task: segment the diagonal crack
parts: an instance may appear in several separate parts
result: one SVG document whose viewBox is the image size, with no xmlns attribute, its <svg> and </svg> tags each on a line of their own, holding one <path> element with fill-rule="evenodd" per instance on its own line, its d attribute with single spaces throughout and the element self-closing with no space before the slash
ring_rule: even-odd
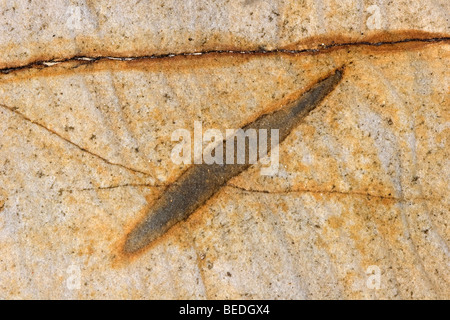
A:
<svg viewBox="0 0 450 320">
<path fill-rule="evenodd" d="M 101 160 L 106 163 L 110 165 L 115 166 L 131 171 L 135 173 L 140 174 L 147 176 L 151 176 L 149 173 L 123 165 L 123 164 L 113 162 L 79 145 L 64 137 L 55 131 L 45 126 L 44 125 L 29 118 L 25 115 L 17 110 L 17 108 L 7 106 L 3 104 L 0 104 L 0 107 L 10 111 L 24 120 L 33 124 L 45 130 L 51 134 L 55 136 L 69 144 L 75 147 L 81 151 Z"/>
<path fill-rule="evenodd" d="M 309 48 L 297 50 L 282 49 L 266 50 L 214 50 L 195 52 L 173 53 L 150 55 L 124 57 L 104 56 L 95 56 L 93 57 L 76 55 L 71 57 L 65 58 L 46 60 L 38 60 L 27 64 L 2 68 L 0 69 L 0 73 L 7 74 L 16 71 L 35 68 L 40 69 L 54 66 L 61 63 L 78 61 L 83 64 L 89 64 L 105 60 L 128 61 L 156 59 L 163 59 L 181 56 L 198 56 L 216 54 L 231 54 L 246 55 L 263 54 L 267 55 L 280 53 L 293 55 L 305 53 L 315 54 L 328 51 L 332 49 L 360 46 L 368 46 L 373 47 L 390 46 L 398 44 L 411 43 L 436 43 L 449 41 L 450 37 L 435 37 L 431 38 L 409 38 L 392 41 L 382 41 L 376 42 L 364 41 L 323 44 L 316 48 Z"/>
<path fill-rule="evenodd" d="M 125 184 L 116 185 L 100 187 L 95 187 L 76 189 L 62 189 L 58 190 L 59 194 L 66 193 L 71 193 L 75 191 L 78 192 L 90 191 L 107 190 L 111 190 L 120 188 L 131 187 L 136 188 L 140 187 L 155 188 L 162 188 L 167 187 L 167 185 L 161 184 L 137 183 L 136 184 L 132 183 L 129 183 Z"/>
</svg>

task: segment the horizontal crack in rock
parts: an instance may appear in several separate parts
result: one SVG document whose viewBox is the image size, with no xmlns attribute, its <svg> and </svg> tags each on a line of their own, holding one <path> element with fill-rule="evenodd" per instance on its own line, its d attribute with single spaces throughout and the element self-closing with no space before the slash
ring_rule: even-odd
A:
<svg viewBox="0 0 450 320">
<path fill-rule="evenodd" d="M 369 46 L 376 47 L 408 43 L 432 43 L 449 41 L 450 37 L 440 37 L 436 38 L 410 38 L 393 41 L 369 42 L 371 41 L 350 42 L 323 44 L 316 48 L 310 48 L 298 50 L 281 49 L 267 50 L 252 50 L 248 51 L 230 50 L 214 50 L 199 52 L 189 52 L 173 54 L 149 55 L 126 57 L 100 56 L 94 57 L 80 56 L 78 55 L 63 59 L 41 60 L 36 61 L 20 66 L 14 66 L 0 69 L 0 73 L 6 74 L 24 69 L 39 68 L 44 68 L 51 67 L 60 63 L 78 61 L 87 64 L 105 60 L 130 61 L 152 59 L 160 59 L 171 58 L 179 56 L 199 56 L 211 54 L 237 54 L 241 55 L 264 54 L 274 54 L 279 53 L 296 55 L 294 54 L 309 53 L 314 54 L 336 48 L 341 48 L 357 46 Z"/>
<path fill-rule="evenodd" d="M 361 196 L 365 196 L 371 198 L 376 198 L 396 201 L 400 202 L 415 201 L 440 201 L 443 199 L 422 197 L 408 198 L 401 198 L 393 196 L 387 195 L 379 195 L 362 192 L 352 191 L 326 190 L 320 190 L 300 189 L 273 191 L 268 190 L 252 189 L 248 189 L 235 185 L 231 184 L 227 184 L 227 187 L 250 193 L 278 194 L 282 195 L 300 193 L 328 194 L 349 195 Z"/>
<path fill-rule="evenodd" d="M 229 183 L 224 186 L 226 187 L 248 193 L 259 193 L 273 195 L 284 195 L 300 193 L 329 194 L 351 196 L 359 196 L 371 198 L 375 198 L 396 201 L 400 202 L 415 201 L 426 201 L 437 202 L 443 200 L 438 198 L 419 197 L 409 198 L 403 198 L 387 195 L 380 195 L 363 192 L 354 191 L 350 191 L 310 189 L 275 190 L 255 189 L 249 189 L 233 184 Z M 77 189 L 60 189 L 59 193 L 68 192 L 81 192 L 90 191 L 111 190 L 128 187 L 136 188 L 140 187 L 153 188 L 166 188 L 170 184 L 126 184 L 100 187 L 96 187 Z"/>
</svg>

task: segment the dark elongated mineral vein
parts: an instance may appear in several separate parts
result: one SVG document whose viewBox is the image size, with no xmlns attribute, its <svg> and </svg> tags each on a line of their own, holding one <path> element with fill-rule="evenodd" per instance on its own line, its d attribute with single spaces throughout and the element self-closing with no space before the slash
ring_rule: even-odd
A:
<svg viewBox="0 0 450 320">
<path fill-rule="evenodd" d="M 131 254 L 141 250 L 177 223 L 185 219 L 195 211 L 217 192 L 230 179 L 244 171 L 251 165 L 246 157 L 245 164 L 237 164 L 235 151 L 235 159 L 234 164 L 226 164 L 225 158 L 222 164 L 201 164 L 193 165 L 180 176 L 177 181 L 170 185 L 156 201 L 145 217 L 127 236 L 123 250 L 127 254 Z M 265 128 L 268 132 L 268 140 L 269 142 L 271 129 L 279 129 L 279 142 L 281 143 L 304 118 L 312 110 L 332 91 L 342 78 L 343 70 L 338 68 L 334 73 L 314 85 L 298 99 L 276 111 L 265 114 L 243 127 L 242 130 L 253 129 L 260 130 Z M 250 153 L 248 144 L 246 144 L 246 154 Z M 225 149 L 222 156 L 226 156 Z"/>
</svg>

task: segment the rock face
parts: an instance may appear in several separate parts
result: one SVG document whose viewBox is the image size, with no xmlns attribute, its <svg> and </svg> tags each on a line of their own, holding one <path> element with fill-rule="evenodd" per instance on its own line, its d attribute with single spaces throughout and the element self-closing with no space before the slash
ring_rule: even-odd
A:
<svg viewBox="0 0 450 320">
<path fill-rule="evenodd" d="M 382 1 L 245 1 L 212 1 L 141 1 L 125 7 L 121 2 L 79 1 L 57 7 L 19 1 L 14 7 L 1 4 L 0 49 L 0 159 L 0 298 L 237 299 L 366 299 L 450 299 L 450 208 L 450 163 L 449 42 L 448 1 L 398 1 L 388 4 Z M 194 132 L 194 121 L 202 121 L 203 129 L 238 128 L 273 107 L 281 106 L 289 96 L 298 94 L 340 66 L 346 66 L 342 82 L 281 145 L 279 152 L 280 170 L 273 176 L 261 176 L 259 163 L 226 184 L 208 203 L 151 245 L 147 250 L 131 257 L 122 253 L 124 238 L 162 192 L 188 167 L 173 163 L 170 154 L 177 142 L 171 140 L 172 133 L 181 127 Z M 102 57 L 98 59 L 81 59 L 75 56 Z"/>
<path fill-rule="evenodd" d="M 14 4 L 2 4 L 0 11 L 0 49 L 2 53 L 0 68 L 25 65 L 40 60 L 62 59 L 74 56 L 101 56 L 128 57 L 210 51 L 215 50 L 246 50 L 293 48 L 297 49 L 326 44 L 354 41 L 364 41 L 373 36 L 382 33 L 385 40 L 402 39 L 395 33 L 409 31 L 412 38 L 425 37 L 419 33 L 424 32 L 448 35 L 450 24 L 449 20 L 450 4 L 447 0 L 400 0 L 394 1 L 370 0 L 301 0 L 297 1 L 281 0 L 168 0 L 129 0 L 125 6 L 121 1 L 76 1 L 56 2 L 42 1 L 18 1 Z"/>
</svg>

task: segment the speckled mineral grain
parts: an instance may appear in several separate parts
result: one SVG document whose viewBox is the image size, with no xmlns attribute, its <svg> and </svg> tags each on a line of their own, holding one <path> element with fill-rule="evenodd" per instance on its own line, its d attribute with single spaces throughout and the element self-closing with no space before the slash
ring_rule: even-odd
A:
<svg viewBox="0 0 450 320">
<path fill-rule="evenodd" d="M 219 299 L 367 299 L 450 299 L 450 196 L 449 1 L 311 1 L 204 1 L 139 1 L 125 5 L 120 1 L 0 2 L 0 253 L 0 298 Z M 273 176 L 262 176 L 260 163 L 231 180 L 201 208 L 135 256 L 123 255 L 124 236 L 139 222 L 167 185 L 175 181 L 188 166 L 175 164 L 169 156 L 176 143 L 170 137 L 180 127 L 192 131 L 194 121 L 202 121 L 203 129 L 239 128 L 271 108 L 278 107 L 289 97 L 307 90 L 313 83 L 345 64 L 345 74 L 338 87 L 280 144 L 280 170 Z"/>
</svg>

